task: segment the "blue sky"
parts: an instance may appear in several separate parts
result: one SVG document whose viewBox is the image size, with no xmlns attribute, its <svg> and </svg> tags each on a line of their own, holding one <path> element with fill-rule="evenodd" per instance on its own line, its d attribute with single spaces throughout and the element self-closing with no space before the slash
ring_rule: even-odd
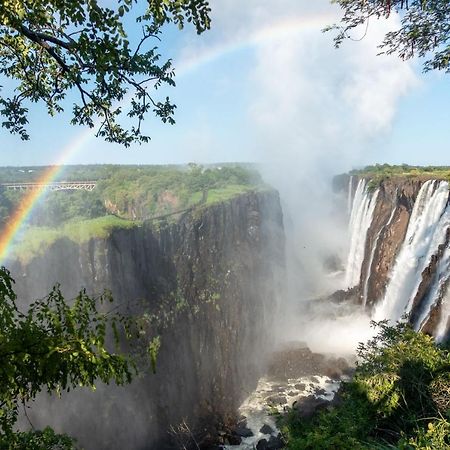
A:
<svg viewBox="0 0 450 450">
<path fill-rule="evenodd" d="M 279 0 L 275 9 L 273 0 L 249 0 L 243 4 L 237 0 L 212 0 L 213 29 L 198 38 L 192 30 L 177 31 L 172 26 L 165 30 L 161 49 L 163 56 L 172 57 L 178 70 L 177 87 L 167 91 L 178 106 L 175 126 L 163 125 L 150 116 L 146 122 L 152 141 L 148 144 L 127 149 L 92 138 L 80 148 L 67 163 L 169 163 L 231 161 L 258 161 L 299 165 L 300 170 L 309 170 L 313 167 L 326 167 L 330 171 L 346 170 L 359 165 L 378 162 L 419 164 L 450 164 L 447 145 L 450 141 L 449 112 L 450 96 L 448 75 L 431 73 L 424 75 L 418 62 L 402 62 L 393 57 L 377 57 L 376 45 L 385 31 L 396 24 L 394 18 L 388 23 L 373 24 L 364 42 L 347 42 L 341 50 L 333 49 L 332 34 L 322 35 L 320 17 L 325 25 L 338 16 L 339 11 L 325 1 Z M 66 147 L 84 130 L 69 125 L 68 112 L 50 119 L 38 105 L 30 113 L 31 142 L 22 142 L 18 137 L 1 130 L 2 165 L 30 165 L 55 163 Z M 217 56 L 196 66 L 188 62 L 211 52 Z M 297 30 L 291 25 L 296 17 L 299 23 Z"/>
</svg>

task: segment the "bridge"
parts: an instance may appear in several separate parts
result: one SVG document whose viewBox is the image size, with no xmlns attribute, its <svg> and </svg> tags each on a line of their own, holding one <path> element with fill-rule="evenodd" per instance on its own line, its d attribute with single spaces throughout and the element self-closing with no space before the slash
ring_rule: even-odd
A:
<svg viewBox="0 0 450 450">
<path fill-rule="evenodd" d="M 39 183 L 38 182 L 22 183 L 1 183 L 0 185 L 3 189 L 10 190 L 19 191 L 42 190 L 58 191 L 77 190 L 81 190 L 92 191 L 96 187 L 97 181 L 73 181 L 69 182 L 63 181 L 61 182 Z"/>
</svg>

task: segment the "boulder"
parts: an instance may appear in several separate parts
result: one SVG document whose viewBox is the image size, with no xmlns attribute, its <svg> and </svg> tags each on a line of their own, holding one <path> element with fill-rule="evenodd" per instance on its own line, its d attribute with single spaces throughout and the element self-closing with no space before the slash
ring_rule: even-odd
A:
<svg viewBox="0 0 450 450">
<path fill-rule="evenodd" d="M 259 432 L 263 434 L 268 435 L 272 434 L 274 430 L 268 425 L 266 424 L 264 424 L 259 431 Z"/>
</svg>

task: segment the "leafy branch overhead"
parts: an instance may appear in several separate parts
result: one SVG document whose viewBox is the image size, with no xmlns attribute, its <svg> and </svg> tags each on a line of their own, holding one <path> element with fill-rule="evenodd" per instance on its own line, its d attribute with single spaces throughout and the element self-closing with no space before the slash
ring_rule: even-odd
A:
<svg viewBox="0 0 450 450">
<path fill-rule="evenodd" d="M 3 126 L 25 140 L 29 138 L 27 130 L 29 107 L 31 103 L 44 102 L 50 116 L 63 111 L 63 102 L 71 91 L 75 92 L 71 123 L 97 128 L 97 134 L 110 142 L 116 142 L 128 146 L 133 142 L 146 142 L 150 139 L 142 130 L 142 120 L 151 111 L 164 122 L 174 123 L 173 114 L 176 106 L 167 98 L 159 100 L 154 97 L 154 90 L 164 84 L 174 86 L 174 73 L 171 60 L 162 61 L 154 42 L 158 42 L 162 25 L 172 22 L 182 29 L 186 22 L 192 22 L 198 34 L 210 28 L 210 9 L 207 0 L 114 0 L 112 8 L 103 6 L 100 0 L 3 0 L 0 4 L 0 73 L 4 78 L 0 93 L 0 113 L 3 117 Z M 126 28 L 125 22 L 130 23 L 130 19 L 136 22 L 133 29 L 140 29 L 140 37 L 134 42 Z M 131 15 L 145 5 L 145 11 Z M 132 125 L 128 126 L 122 124 L 131 120 Z"/>
<path fill-rule="evenodd" d="M 368 27 L 371 19 L 387 18 L 398 13 L 401 23 L 399 28 L 386 34 L 380 46 L 383 54 L 397 54 L 404 60 L 417 56 L 426 58 L 424 64 L 424 70 L 427 71 L 436 69 L 450 72 L 450 1 L 444 0 L 332 0 L 345 11 L 340 25 L 335 25 L 327 29 L 336 29 L 338 33 L 335 38 L 335 43 L 338 48 L 344 40 L 348 39 L 356 27 Z"/>
<path fill-rule="evenodd" d="M 138 370 L 139 348 L 131 355 L 122 355 L 120 345 L 124 337 L 137 342 L 145 331 L 137 319 L 117 313 L 115 309 L 108 308 L 106 312 L 100 311 L 99 307 L 102 302 L 111 301 L 110 294 L 104 294 L 98 299 L 90 297 L 83 290 L 70 305 L 65 300 L 57 287 L 46 297 L 31 304 L 26 312 L 21 312 L 18 308 L 10 274 L 5 268 L 0 269 L 0 448 L 31 448 L 12 444 L 27 436 L 14 432 L 14 426 L 17 420 L 20 406 L 32 400 L 42 391 L 61 393 L 82 386 L 94 388 L 100 380 L 106 383 L 113 381 L 119 385 L 129 383 Z M 158 348 L 152 340 L 148 349 L 153 367 Z"/>
</svg>

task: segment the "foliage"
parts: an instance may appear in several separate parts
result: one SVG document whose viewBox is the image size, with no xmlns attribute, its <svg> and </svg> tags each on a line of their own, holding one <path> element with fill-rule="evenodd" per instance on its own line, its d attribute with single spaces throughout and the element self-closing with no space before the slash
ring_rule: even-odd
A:
<svg viewBox="0 0 450 450">
<path fill-rule="evenodd" d="M 436 69 L 443 70 L 450 73 L 450 3 L 446 0 L 331 0 L 336 3 L 345 11 L 340 26 L 335 25 L 326 29 L 335 29 L 339 31 L 335 39 L 335 43 L 338 48 L 343 41 L 349 38 L 349 34 L 357 27 L 369 27 L 371 19 L 387 18 L 392 14 L 398 14 L 401 21 L 400 28 L 386 34 L 380 46 L 383 53 L 390 54 L 397 54 L 403 59 L 409 59 L 415 56 L 427 58 L 424 63 L 424 71 Z"/>
<path fill-rule="evenodd" d="M 23 432 L 16 432 L 8 436 L 0 436 L 0 450 L 73 450 L 76 448 L 74 439 L 64 434 L 56 434 L 50 427 L 46 427 L 44 430 L 40 430 Z"/>
<path fill-rule="evenodd" d="M 162 101 L 154 98 L 149 91 L 162 85 L 174 85 L 174 74 L 171 61 L 162 62 L 156 46 L 163 25 L 172 21 L 182 29 L 186 22 L 192 22 L 199 34 L 210 27 L 210 10 L 207 0 L 148 0 L 142 3 L 135 0 L 114 0 L 104 7 L 99 0 L 6 0 L 0 3 L 0 74 L 6 79 L 12 80 L 12 87 L 0 97 L 0 113 L 4 117 L 3 126 L 23 139 L 29 138 L 26 128 L 30 103 L 42 102 L 50 115 L 62 112 L 64 99 L 73 91 L 75 95 L 70 95 L 70 100 L 74 99 L 71 123 L 98 128 L 97 133 L 108 141 L 129 145 L 134 141 L 147 142 L 149 137 L 141 131 L 142 120 L 150 110 L 164 122 L 174 123 L 173 115 L 175 107 L 168 98 Z M 125 113 L 135 124 L 128 129 L 119 123 Z M 141 36 L 136 40 L 129 34 L 132 30 L 141 29 Z M 129 108 L 122 103 L 126 98 L 129 102 Z"/>
<path fill-rule="evenodd" d="M 36 448 L 46 442 L 61 440 L 66 445 L 70 444 L 70 439 L 63 437 L 57 437 L 48 430 L 38 434 L 30 433 L 15 433 L 12 428 L 17 420 L 20 405 L 33 400 L 40 391 L 57 394 L 82 386 L 94 388 L 98 380 L 107 383 L 114 381 L 118 386 L 130 382 L 137 369 L 133 358 L 120 352 L 119 344 L 120 336 L 130 337 L 139 335 L 132 319 L 107 310 L 105 305 L 102 312 L 97 306 L 113 300 L 107 292 L 98 298 L 91 298 L 82 290 L 70 306 L 65 300 L 57 286 L 46 298 L 33 302 L 26 312 L 21 312 L 17 307 L 15 294 L 13 290 L 13 281 L 5 268 L 0 268 L 0 448 L 28 448 L 19 443 L 23 440 L 36 440 Z"/>
<path fill-rule="evenodd" d="M 399 178 L 418 179 L 422 181 L 431 179 L 436 180 L 444 180 L 450 183 L 450 167 L 446 166 L 412 166 L 405 164 L 399 165 L 377 164 L 375 165 L 367 166 L 361 169 L 350 171 L 350 175 L 355 175 L 364 177 L 370 179 L 368 186 L 369 191 L 373 191 L 380 186 L 383 181 L 394 178 Z"/>
<path fill-rule="evenodd" d="M 262 185 L 260 176 L 252 168 L 235 165 L 229 165 L 205 167 L 196 165 L 184 166 L 68 166 L 63 170 L 62 180 L 97 181 L 97 187 L 92 191 L 65 191 L 47 192 L 35 208 L 29 224 L 40 227 L 60 227 L 70 222 L 76 222 L 106 216 L 111 213 L 124 218 L 138 220 L 166 215 L 198 205 L 222 201 Z M 46 168 L 0 168 L 0 180 L 5 183 L 20 182 L 36 182 Z M 26 193 L 18 191 L 4 190 L 0 195 L 0 223 L 6 223 L 14 210 L 18 208 Z"/>
<path fill-rule="evenodd" d="M 67 239 L 77 244 L 81 244 L 95 237 L 100 238 L 105 238 L 109 236 L 113 230 L 122 229 L 129 229 L 139 226 L 140 222 L 133 222 L 122 219 L 115 216 L 104 216 L 89 220 L 77 220 L 71 221 L 62 226 L 56 228 L 42 227 L 30 227 L 25 231 L 22 239 L 15 247 L 15 254 L 19 256 L 22 262 L 28 261 L 33 257 L 40 254 L 56 241 L 60 239 Z"/>
<path fill-rule="evenodd" d="M 401 448 L 442 449 L 450 447 L 450 411 L 449 407 L 450 397 L 450 354 L 448 349 L 436 345 L 430 336 L 416 332 L 407 323 L 400 323 L 393 327 L 388 326 L 386 322 L 377 323 L 380 333 L 366 344 L 361 344 L 358 351 L 359 360 L 354 377 L 350 382 L 344 383 L 339 395 L 340 401 L 335 405 L 321 411 L 309 419 L 300 419 L 295 410 L 290 411 L 284 420 L 283 430 L 289 440 L 288 449 L 326 449 L 330 448 L 349 449 Z"/>
</svg>

